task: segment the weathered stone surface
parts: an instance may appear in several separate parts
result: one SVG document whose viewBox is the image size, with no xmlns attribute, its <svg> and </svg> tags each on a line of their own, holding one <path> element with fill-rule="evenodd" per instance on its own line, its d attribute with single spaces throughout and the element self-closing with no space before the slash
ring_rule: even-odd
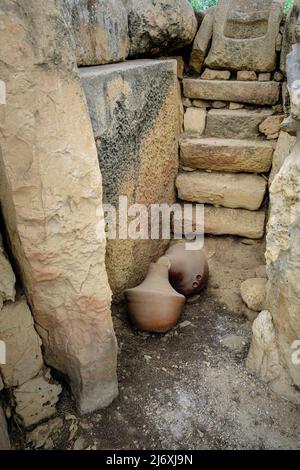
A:
<svg viewBox="0 0 300 470">
<path fill-rule="evenodd" d="M 242 81 L 253 81 L 257 80 L 257 75 L 255 71 L 248 71 L 244 70 L 242 71 L 238 71 L 237 74 L 237 80 Z"/>
<path fill-rule="evenodd" d="M 241 296 L 243 300 L 246 304 L 249 309 L 259 312 L 263 310 L 265 306 L 266 296 L 266 288 L 267 282 L 266 278 L 259 278 L 255 278 L 249 279 L 243 282 L 241 286 Z"/>
<path fill-rule="evenodd" d="M 207 108 L 211 107 L 211 103 L 209 101 L 199 100 L 193 100 L 192 102 L 193 106 L 201 108 Z"/>
<path fill-rule="evenodd" d="M 25 298 L 14 303 L 10 303 L 5 305 L 0 313 L 0 338 L 6 343 L 6 364 L 0 366 L 1 371 L 6 387 L 13 387 L 21 385 L 38 374 L 43 365 L 43 360 L 41 352 L 41 341 L 35 330 L 31 313 Z"/>
<path fill-rule="evenodd" d="M 27 434 L 26 439 L 27 443 L 33 446 L 34 449 L 45 448 L 45 449 L 49 448 L 49 443 L 52 449 L 53 443 L 53 437 L 57 435 L 60 430 L 63 426 L 63 420 L 58 417 L 38 426 L 34 430 Z"/>
<path fill-rule="evenodd" d="M 267 279 L 266 265 L 264 264 L 263 264 L 259 266 L 255 269 L 255 277 L 259 278 L 263 278 Z"/>
<path fill-rule="evenodd" d="M 203 73 L 202 72 L 201 78 L 207 80 L 229 80 L 231 75 L 231 73 L 230 71 L 222 70 L 214 70 L 206 68 Z"/>
<path fill-rule="evenodd" d="M 281 115 L 274 115 L 266 118 L 259 126 L 259 131 L 267 136 L 267 138 L 278 138 L 281 124 L 285 116 Z"/>
<path fill-rule="evenodd" d="M 239 110 L 209 110 L 207 117 L 207 123 L 205 135 L 212 137 L 246 139 L 252 139 L 259 136 L 259 126 L 266 118 L 272 114 L 272 110 L 268 109 L 260 108 L 255 110 L 249 110 L 245 109 Z"/>
<path fill-rule="evenodd" d="M 184 98 L 183 96 L 182 101 L 183 106 L 187 108 L 188 107 L 192 107 L 193 105 L 192 101 L 188 98 Z"/>
<path fill-rule="evenodd" d="M 269 186 L 271 185 L 276 175 L 279 171 L 283 164 L 285 160 L 291 152 L 296 142 L 296 137 L 290 135 L 286 132 L 281 131 L 279 136 L 275 150 L 273 156 L 272 169 L 269 178 Z"/>
<path fill-rule="evenodd" d="M 205 62 L 206 65 L 211 68 L 222 68 L 236 70 L 254 70 L 258 72 L 266 72 L 273 71 L 275 67 L 276 57 L 276 41 L 282 16 L 281 6 L 278 2 L 270 0 L 256 0 L 249 2 L 249 0 L 220 0 L 214 15 L 214 30 L 211 50 Z"/>
<path fill-rule="evenodd" d="M 3 251 L 3 249 L 0 245 L 0 304 L 0 308 L 4 301 L 14 301 L 16 292 L 15 291 L 15 281 L 16 281 L 14 273 L 8 260 Z"/>
<path fill-rule="evenodd" d="M 294 0 L 294 6 L 289 10 L 284 26 L 281 51 L 280 62 L 280 69 L 286 76 L 286 64 L 287 56 L 291 51 L 293 43 L 294 44 L 297 42 L 295 33 L 300 11 L 300 4 L 298 0 Z"/>
<path fill-rule="evenodd" d="M 186 0 L 158 0 L 154 2 L 151 0 L 123 0 L 128 14 L 129 33 L 130 43 L 130 57 L 138 57 L 148 55 L 156 54 L 161 51 L 169 51 L 181 48 L 191 43 L 196 35 L 198 23 L 193 8 Z"/>
<path fill-rule="evenodd" d="M 204 233 L 215 235 L 231 235 L 249 238 L 250 239 L 259 239 L 263 237 L 264 233 L 266 215 L 264 210 L 256 211 L 250 211 L 242 209 L 232 209 L 221 207 L 216 207 L 209 205 L 205 205 L 204 210 Z M 193 232 L 196 233 L 196 217 L 195 206 L 193 206 L 192 219 L 187 219 L 187 214 L 185 214 L 184 220 L 191 226 L 193 227 Z"/>
<path fill-rule="evenodd" d="M 6 420 L 4 414 L 1 403 L 0 404 L 0 451 L 3 450 L 11 450 L 9 437 L 8 433 Z"/>
<path fill-rule="evenodd" d="M 214 80 L 216 81 L 205 80 L 193 78 L 187 78 L 183 80 L 184 96 L 193 99 L 211 100 L 232 101 L 261 105 L 271 105 L 276 104 L 279 98 L 280 86 L 278 82 L 258 82 L 228 81 Z"/>
<path fill-rule="evenodd" d="M 267 82 L 271 80 L 271 73 L 260 73 L 258 76 L 258 81 L 263 82 Z"/>
<path fill-rule="evenodd" d="M 122 0 L 63 0 L 65 17 L 74 37 L 76 49 L 76 56 L 78 65 L 97 65 L 123 61 L 128 56 L 129 50 L 128 23 L 127 13 Z"/>
<path fill-rule="evenodd" d="M 177 76 L 179 79 L 183 79 L 185 68 L 185 64 L 184 60 L 182 56 L 162 56 L 158 58 L 161 60 L 176 60 L 177 64 Z"/>
<path fill-rule="evenodd" d="M 292 119 L 300 121 L 300 83 L 299 79 L 300 69 L 300 63 L 298 59 L 300 52 L 300 34 L 299 36 L 299 42 L 293 46 L 292 51 L 287 57 L 286 67 L 287 71 L 288 78 L 287 89 L 289 95 L 290 107 L 289 111 Z"/>
<path fill-rule="evenodd" d="M 247 368 L 261 378 L 264 382 L 268 383 L 275 392 L 282 395 L 296 403 L 300 403 L 299 394 L 293 387 L 290 379 L 282 362 L 280 355 L 272 316 L 269 311 L 262 311 L 253 323 L 253 334 L 252 341 L 246 363 Z"/>
<path fill-rule="evenodd" d="M 269 171 L 272 163 L 273 147 L 269 142 L 252 140 L 221 139 L 205 137 L 203 138 L 186 134 L 182 137 L 180 146 L 181 152 L 181 161 L 182 165 L 197 169 L 219 171 L 235 172 L 262 173 Z"/>
<path fill-rule="evenodd" d="M 283 81 L 284 77 L 284 76 L 281 72 L 277 71 L 274 74 L 274 80 L 279 82 Z"/>
<path fill-rule="evenodd" d="M 226 108 L 227 104 L 226 102 L 222 101 L 212 101 L 211 105 L 213 109 L 214 108 L 217 109 L 221 109 Z"/>
<path fill-rule="evenodd" d="M 298 140 L 290 155 L 285 160 L 279 172 L 275 177 L 270 189 L 270 214 L 268 226 L 266 258 L 269 281 L 268 288 L 268 308 L 272 314 L 280 355 L 294 384 L 300 387 L 300 367 L 293 360 L 293 343 L 300 339 L 300 318 L 299 314 L 300 304 L 299 266 L 300 248 L 299 240 L 300 234 L 300 144 Z"/>
<path fill-rule="evenodd" d="M 243 174 L 215 173 L 211 173 L 197 171 L 188 173 L 179 173 L 176 183 L 179 198 L 186 201 L 212 204 L 232 208 L 242 208 L 250 210 L 257 210 L 261 205 L 265 194 L 266 186 L 266 182 L 263 177 L 254 175 Z"/>
<path fill-rule="evenodd" d="M 265 211 L 249 211 L 241 209 L 235 209 L 221 208 L 210 206 L 205 206 L 205 233 L 217 235 L 232 235 L 254 239 L 258 239 L 262 238 L 264 234 L 265 218 Z"/>
<path fill-rule="evenodd" d="M 283 37 L 281 33 L 278 33 L 276 40 L 276 51 L 279 52 L 280 52 L 282 47 Z"/>
<path fill-rule="evenodd" d="M 200 73 L 209 47 L 213 32 L 213 14 L 206 14 L 197 33 L 194 41 L 192 50 L 190 58 L 190 68 L 196 72 Z"/>
<path fill-rule="evenodd" d="M 196 132 L 201 135 L 204 132 L 206 123 L 206 110 L 201 108 L 191 107 L 186 110 L 184 117 L 184 127 L 185 131 Z"/>
<path fill-rule="evenodd" d="M 81 88 L 73 50 L 62 17 L 62 12 L 53 0 L 27 1 L 21 5 L 7 0 L 2 0 L 0 7 L 0 73 L 7 86 L 7 103 L 4 116 L 0 123 L 1 142 L 0 171 L 1 179 L 0 190 L 1 204 L 14 256 L 18 261 L 28 300 L 36 321 L 36 327 L 42 339 L 47 363 L 67 375 L 81 412 L 91 411 L 99 407 L 108 405 L 117 393 L 116 362 L 116 344 L 110 312 L 110 293 L 105 266 L 105 241 L 103 231 L 95 229 L 102 219 L 95 214 L 102 206 L 102 185 L 95 143 L 83 93 Z M 26 384 L 21 386 L 26 391 Z"/>
<path fill-rule="evenodd" d="M 59 385 L 51 378 L 49 370 L 45 370 L 43 373 L 27 382 L 19 387 L 13 389 L 13 395 L 15 402 L 15 411 L 18 419 L 21 423 L 26 428 L 39 423 L 43 420 L 52 417 L 56 412 L 56 404 L 59 398 L 61 391 L 61 386 Z"/>
<path fill-rule="evenodd" d="M 86 95 L 98 151 L 99 162 L 103 177 L 104 201 L 118 207 L 119 196 L 128 196 L 128 205 L 137 203 L 147 205 L 165 203 L 172 204 L 175 200 L 175 192 L 174 183 L 178 169 L 178 103 L 176 67 L 176 61 L 146 60 L 139 60 L 117 65 L 81 69 L 81 78 Z M 114 294 L 114 299 L 118 300 L 122 297 L 124 289 L 134 287 L 142 281 L 147 273 L 150 262 L 160 256 L 165 251 L 167 240 L 123 240 L 108 240 L 106 262 L 110 284 Z"/>
</svg>

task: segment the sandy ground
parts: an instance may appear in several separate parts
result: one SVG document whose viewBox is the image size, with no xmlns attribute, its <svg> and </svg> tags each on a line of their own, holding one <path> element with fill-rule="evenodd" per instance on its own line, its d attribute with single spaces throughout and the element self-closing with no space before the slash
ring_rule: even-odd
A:
<svg viewBox="0 0 300 470">
<path fill-rule="evenodd" d="M 125 305 L 114 307 L 114 322 L 119 344 L 119 360 L 118 371 L 120 390 L 119 396 L 109 408 L 85 417 L 78 416 L 67 389 L 63 393 L 59 408 L 64 424 L 56 436 L 52 436 L 54 448 L 61 449 L 194 449 L 300 449 L 300 409 L 270 392 L 267 386 L 248 373 L 244 365 L 251 337 L 251 322 L 244 316 L 248 313 L 239 297 L 239 286 L 242 281 L 255 275 L 255 269 L 263 263 L 264 245 L 260 242 L 249 245 L 230 237 L 218 238 L 207 238 L 205 248 L 208 255 L 211 273 L 208 289 L 200 296 L 193 299 L 187 304 L 180 324 L 166 335 L 156 335 L 144 334 L 132 329 L 127 320 Z M 46 446 L 53 447 L 49 440 Z"/>
</svg>

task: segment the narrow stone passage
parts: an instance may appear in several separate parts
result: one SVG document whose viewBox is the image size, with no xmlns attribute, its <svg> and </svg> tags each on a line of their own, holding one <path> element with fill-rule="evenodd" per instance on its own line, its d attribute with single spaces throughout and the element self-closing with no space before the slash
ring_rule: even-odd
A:
<svg viewBox="0 0 300 470">
<path fill-rule="evenodd" d="M 119 345 L 118 375 L 120 388 L 120 395 L 109 408 L 84 417 L 78 416 L 68 393 L 65 389 L 59 407 L 59 413 L 62 419 L 53 446 L 58 449 L 229 449 L 299 449 L 300 409 L 272 393 L 267 386 L 250 374 L 244 366 L 251 338 L 251 322 L 246 319 L 242 302 L 238 293 L 241 280 L 253 275 L 263 258 L 264 246 L 262 242 L 256 241 L 249 245 L 233 237 L 217 238 L 211 237 L 206 239 L 206 251 L 210 261 L 211 273 L 210 282 L 207 290 L 187 303 L 180 324 L 167 335 L 153 335 L 134 331 L 126 318 L 126 307 L 122 304 L 114 307 L 113 318 Z M 223 251 L 222 268 L 220 258 Z"/>
</svg>

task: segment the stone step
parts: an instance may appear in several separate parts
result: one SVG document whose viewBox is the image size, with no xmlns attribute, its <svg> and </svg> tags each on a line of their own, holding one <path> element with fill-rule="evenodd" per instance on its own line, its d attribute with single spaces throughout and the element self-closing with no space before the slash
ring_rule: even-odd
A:
<svg viewBox="0 0 300 470">
<path fill-rule="evenodd" d="M 259 137 L 260 134 L 259 129 L 259 125 L 268 117 L 273 114 L 273 110 L 266 108 L 259 108 L 255 110 L 240 109 L 236 110 L 224 109 L 213 109 L 208 112 L 206 126 L 205 135 L 210 137 L 227 138 L 250 139 Z"/>
<path fill-rule="evenodd" d="M 180 145 L 181 153 L 181 165 L 195 169 L 218 171 L 231 172 L 264 173 L 270 170 L 272 163 L 272 158 L 274 150 L 273 144 L 268 141 L 258 140 L 243 140 L 225 139 L 202 137 L 190 134 L 182 134 Z"/>
<path fill-rule="evenodd" d="M 262 176 L 252 175 L 244 173 L 237 174 L 225 173 L 211 173 L 203 171 L 195 171 L 193 172 L 183 172 L 178 175 L 176 182 L 179 199 L 190 202 L 196 202 L 204 204 L 209 204 L 232 208 L 240 208 L 254 211 L 259 209 L 263 201 L 266 192 L 267 182 Z"/>
<path fill-rule="evenodd" d="M 184 97 L 195 99 L 225 101 L 248 103 L 258 105 L 274 105 L 278 102 L 280 89 L 280 83 L 273 81 L 266 82 L 250 81 L 242 81 L 232 80 L 228 81 L 218 80 L 205 80 L 198 78 L 184 78 L 183 83 Z"/>
<path fill-rule="evenodd" d="M 233 209 L 221 207 L 216 207 L 209 205 L 205 205 L 204 210 L 204 234 L 221 235 L 230 235 L 253 239 L 260 239 L 264 236 L 266 214 L 265 210 L 254 211 L 250 211 L 242 209 Z M 193 233 L 196 233 L 196 218 L 195 205 L 193 209 L 192 217 L 187 217 L 186 212 L 184 215 L 184 227 L 192 227 Z M 175 223 L 176 214 L 173 218 Z M 198 234 L 202 236 L 202 232 Z"/>
</svg>

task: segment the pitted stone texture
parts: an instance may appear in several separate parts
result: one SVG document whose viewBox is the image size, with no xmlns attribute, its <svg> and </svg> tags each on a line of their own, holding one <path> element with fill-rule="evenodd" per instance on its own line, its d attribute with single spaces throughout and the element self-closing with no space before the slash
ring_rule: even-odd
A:
<svg viewBox="0 0 300 470">
<path fill-rule="evenodd" d="M 5 416 L 3 411 L 1 403 L 0 404 L 0 451 L 3 450 L 10 450 L 11 448 L 10 443 Z"/>
<path fill-rule="evenodd" d="M 43 360 L 41 352 L 41 341 L 35 330 L 31 313 L 25 299 L 12 303 L 6 304 L 0 312 L 0 338 L 6 343 L 6 364 L 0 366 L 0 368 L 5 385 L 8 388 L 21 385 L 38 374 L 43 365 Z"/>
<path fill-rule="evenodd" d="M 241 208 L 249 210 L 255 210 L 259 209 L 263 201 L 266 189 L 266 182 L 263 177 L 259 176 L 240 173 L 241 174 L 219 173 L 211 173 L 196 171 L 188 173 L 180 173 L 177 178 L 176 184 L 178 191 L 178 197 L 182 200 L 186 201 L 219 205 L 230 208 Z"/>
<path fill-rule="evenodd" d="M 7 92 L 6 114 L 0 124 L 1 142 L 1 183 L 0 188 L 1 204 L 14 256 L 18 262 L 24 286 L 36 323 L 37 330 L 43 341 L 46 362 L 68 376 L 73 393 L 82 412 L 90 411 L 109 404 L 117 393 L 116 362 L 116 342 L 110 312 L 110 292 L 105 267 L 105 239 L 100 239 L 95 229 L 102 219 L 96 215 L 102 205 L 102 185 L 94 139 L 84 97 L 80 84 L 74 53 L 62 16 L 62 11 L 53 0 L 27 1 L 23 4 L 2 0 L 0 7 L 0 58 L 1 78 L 6 82 Z"/>
<path fill-rule="evenodd" d="M 76 48 L 76 56 L 78 65 L 82 66 L 106 64 L 125 60 L 129 52 L 128 21 L 127 13 L 122 0 L 63 0 L 64 6 L 65 17 L 73 34 Z"/>
<path fill-rule="evenodd" d="M 202 69 L 205 58 L 208 51 L 213 32 L 213 14 L 206 14 L 197 33 L 194 41 L 192 50 L 190 58 L 190 68 L 196 72 L 200 73 Z"/>
<path fill-rule="evenodd" d="M 285 116 L 281 115 L 273 115 L 275 116 L 270 116 L 265 119 L 259 126 L 259 128 L 260 132 L 264 134 L 269 138 L 278 138 L 281 124 Z"/>
<path fill-rule="evenodd" d="M 290 155 L 285 160 L 279 172 L 275 177 L 270 189 L 270 215 L 268 225 L 266 259 L 269 282 L 268 287 L 268 308 L 272 314 L 278 344 L 282 359 L 294 384 L 300 388 L 300 368 L 293 361 L 292 344 L 300 339 L 300 318 L 299 314 L 300 304 L 300 286 L 299 282 L 300 270 L 299 266 L 300 248 L 299 240 L 300 234 L 300 144 L 298 140 Z"/>
<path fill-rule="evenodd" d="M 17 418 L 23 426 L 27 428 L 53 416 L 56 412 L 56 404 L 59 398 L 61 391 L 61 386 L 59 385 L 51 378 L 49 370 L 45 370 L 40 375 L 32 379 L 19 387 L 13 389 L 13 396 L 15 403 L 15 410 Z"/>
<path fill-rule="evenodd" d="M 181 150 L 181 161 L 182 165 L 192 168 L 204 170 L 222 171 L 238 173 L 242 172 L 255 173 L 261 173 L 268 172 L 272 163 L 272 157 L 274 149 L 273 145 L 268 142 L 251 140 L 224 139 L 204 137 L 200 137 L 184 134 L 181 140 L 180 148 Z"/>
<path fill-rule="evenodd" d="M 8 260 L 3 251 L 3 249 L 0 244 L 0 309 L 4 301 L 14 301 L 16 292 L 15 291 L 15 281 L 16 281 L 14 273 Z"/>
<path fill-rule="evenodd" d="M 277 103 L 279 98 L 280 86 L 279 82 L 245 82 L 243 81 L 205 80 L 194 78 L 187 78 L 183 80 L 184 96 L 192 99 L 211 100 L 230 101 L 260 105 L 273 105 Z"/>
<path fill-rule="evenodd" d="M 177 86 L 176 61 L 138 60 L 122 64 L 81 69 L 81 80 L 85 91 L 98 150 L 99 163 L 103 176 L 103 190 L 105 203 L 113 204 L 118 210 L 119 196 L 128 196 L 128 206 L 134 204 L 145 204 L 149 210 L 151 204 L 167 203 L 172 204 L 175 200 L 175 180 L 178 169 L 178 108 L 179 100 Z M 134 287 L 144 279 L 151 261 L 156 259 L 164 253 L 168 241 L 162 240 L 122 240 L 108 240 L 106 262 L 110 284 L 116 301 L 122 298 L 124 289 Z"/>
<path fill-rule="evenodd" d="M 185 0 L 157 0 L 154 2 L 151 0 L 122 0 L 125 6 L 128 14 L 129 35 L 130 41 L 130 57 L 139 57 L 147 55 L 154 55 L 160 52 L 167 52 L 184 47 L 192 42 L 197 32 L 197 20 L 192 6 Z"/>
<path fill-rule="evenodd" d="M 295 33 L 296 31 L 296 27 L 298 20 L 300 12 L 300 4 L 298 0 L 294 0 L 294 6 L 289 10 L 284 26 L 281 51 L 280 62 L 280 68 L 282 72 L 286 75 L 286 65 L 287 55 L 292 51 L 292 45 L 296 43 L 297 41 Z"/>
<path fill-rule="evenodd" d="M 257 137 L 260 135 L 259 130 L 259 125 L 268 117 L 272 114 L 272 110 L 263 108 L 259 108 L 255 110 L 240 109 L 236 110 L 209 110 L 207 117 L 207 124 L 205 132 L 205 135 L 212 137 L 235 139 L 252 139 Z"/>
<path fill-rule="evenodd" d="M 262 238 L 264 234 L 265 218 L 265 211 L 250 211 L 242 209 L 232 209 L 221 207 L 214 207 L 209 205 L 205 205 L 204 212 L 204 230 L 206 234 L 221 235 L 231 235 L 254 239 L 258 239 Z M 196 220 L 195 207 L 193 207 L 193 230 L 196 231 Z"/>
<path fill-rule="evenodd" d="M 222 68 L 234 70 L 253 70 L 259 72 L 269 72 L 275 70 L 276 56 L 276 41 L 282 16 L 282 9 L 279 2 L 270 0 L 220 0 L 214 15 L 214 26 L 212 46 L 204 64 L 211 68 Z"/>
<path fill-rule="evenodd" d="M 277 393 L 298 404 L 300 403 L 300 398 L 299 393 L 294 388 L 285 368 L 281 357 L 271 312 L 267 311 L 262 311 L 253 323 L 253 334 L 252 341 L 246 363 L 247 368 L 261 378 L 264 382 L 268 383 L 273 390 Z"/>
<path fill-rule="evenodd" d="M 264 278 L 253 278 L 247 280 L 242 283 L 241 288 L 241 295 L 243 300 L 246 304 L 248 308 L 255 311 L 260 312 L 264 309 L 265 305 L 266 297 L 266 290 L 267 280 Z"/>
</svg>

